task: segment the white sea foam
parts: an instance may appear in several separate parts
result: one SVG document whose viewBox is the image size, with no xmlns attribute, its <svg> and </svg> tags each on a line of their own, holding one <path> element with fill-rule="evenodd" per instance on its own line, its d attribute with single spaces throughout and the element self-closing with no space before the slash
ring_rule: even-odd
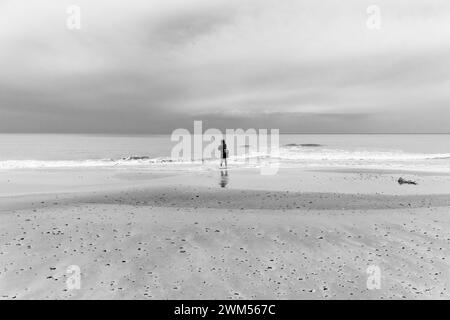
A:
<svg viewBox="0 0 450 320">
<path fill-rule="evenodd" d="M 450 167 L 450 153 L 433 154 L 419 153 L 410 153 L 399 151 L 359 150 L 355 151 L 319 148 L 307 148 L 299 146 L 287 146 L 281 148 L 277 154 L 267 154 L 256 152 L 248 154 L 244 153 L 230 157 L 229 163 L 235 166 L 253 166 L 260 161 L 278 162 L 281 167 L 285 166 L 314 167 L 320 166 L 327 167 L 357 167 L 378 168 L 382 169 L 391 168 L 423 169 L 430 168 L 448 171 Z M 82 168 L 140 167 L 159 166 L 169 165 L 174 166 L 186 165 L 186 167 L 194 163 L 163 157 L 152 158 L 147 156 L 130 156 L 119 159 L 99 159 L 77 160 L 6 160 L 0 161 L 0 170 L 21 169 Z M 210 164 L 218 160 L 212 159 L 205 159 L 205 165 Z"/>
<path fill-rule="evenodd" d="M 158 164 L 173 163 L 170 159 L 161 158 L 145 159 L 123 159 L 115 160 L 111 159 L 71 160 L 10 160 L 0 161 L 0 169 L 24 169 L 55 168 L 93 168 L 125 166 L 146 166 L 154 164 Z"/>
<path fill-rule="evenodd" d="M 308 149 L 296 147 L 288 147 L 286 148 L 281 148 L 279 157 L 282 159 L 291 160 L 354 160 L 358 161 L 362 160 L 371 161 L 404 161 L 429 160 L 450 159 L 450 153 L 427 154 L 425 153 L 408 153 L 400 151 L 395 151 L 361 150 L 355 151 L 331 149 Z"/>
</svg>

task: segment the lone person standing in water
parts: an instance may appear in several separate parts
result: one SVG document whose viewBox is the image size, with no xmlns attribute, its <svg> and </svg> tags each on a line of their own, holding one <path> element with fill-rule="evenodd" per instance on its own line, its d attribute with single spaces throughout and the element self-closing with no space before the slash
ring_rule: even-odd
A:
<svg viewBox="0 0 450 320">
<path fill-rule="evenodd" d="M 228 151 L 227 146 L 224 139 L 223 138 L 221 144 L 218 148 L 221 154 L 221 158 L 220 167 L 222 167 L 223 161 L 225 164 L 225 168 L 227 167 L 227 163 Z"/>
</svg>

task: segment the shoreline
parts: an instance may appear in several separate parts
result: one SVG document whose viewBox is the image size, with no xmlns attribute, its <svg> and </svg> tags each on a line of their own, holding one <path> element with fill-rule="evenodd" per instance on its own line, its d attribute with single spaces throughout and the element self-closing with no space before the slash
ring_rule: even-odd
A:
<svg viewBox="0 0 450 320">
<path fill-rule="evenodd" d="M 381 171 L 359 171 L 282 169 L 274 176 L 260 176 L 258 169 L 222 170 L 217 169 L 197 172 L 138 170 L 50 170 L 0 171 L 0 211 L 75 203 L 111 203 L 104 197 L 123 198 L 128 205 L 140 202 L 153 206 L 172 206 L 169 200 L 174 198 L 175 206 L 186 207 L 227 208 L 227 202 L 231 208 L 258 209 L 309 209 L 313 210 L 346 209 L 380 209 L 401 208 L 405 206 L 418 207 L 437 207 L 450 206 L 450 175 L 417 175 L 413 172 Z M 400 185 L 396 180 L 400 177 L 418 181 L 418 186 Z M 203 193 L 202 201 L 197 201 L 196 193 Z M 146 198 L 147 193 L 155 196 Z M 158 198 L 167 199 L 166 203 Z M 240 197 L 241 192 L 246 197 Z"/>
</svg>

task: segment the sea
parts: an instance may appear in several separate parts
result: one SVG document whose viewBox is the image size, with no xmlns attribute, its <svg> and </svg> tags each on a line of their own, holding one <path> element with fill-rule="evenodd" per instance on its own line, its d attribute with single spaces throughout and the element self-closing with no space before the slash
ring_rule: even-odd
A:
<svg viewBox="0 0 450 320">
<path fill-rule="evenodd" d="M 404 170 L 443 172 L 450 172 L 450 134 L 279 134 L 279 151 L 275 154 L 263 154 L 246 150 L 249 146 L 244 144 L 236 147 L 241 148 L 240 156 L 230 156 L 229 167 L 258 166 L 259 160 L 264 161 L 277 162 L 281 167 L 357 169 Z M 79 134 L 0 134 L 0 170 L 6 170 L 52 168 L 100 168 L 123 167 L 155 168 L 173 165 L 189 170 L 191 162 L 171 157 L 172 150 L 178 141 L 171 141 L 171 135 L 101 135 Z M 219 160 L 213 156 L 202 159 L 207 166 L 215 165 Z"/>
</svg>

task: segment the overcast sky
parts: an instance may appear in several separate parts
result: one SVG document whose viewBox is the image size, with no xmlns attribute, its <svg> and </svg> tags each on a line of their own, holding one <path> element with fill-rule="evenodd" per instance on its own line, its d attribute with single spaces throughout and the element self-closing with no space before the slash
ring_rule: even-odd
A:
<svg viewBox="0 0 450 320">
<path fill-rule="evenodd" d="M 340 0 L 131 0 L 123 1 L 101 0 L 0 0 L 0 132 L 153 133 L 169 133 L 176 128 L 192 128 L 193 120 L 204 120 L 204 127 L 231 128 L 278 128 L 284 132 L 450 132 L 450 2 L 446 0 Z M 69 30 L 66 25 L 68 6 L 74 4 L 81 8 L 81 30 Z M 367 8 L 374 3 L 381 9 L 381 27 L 377 30 L 367 28 Z"/>
</svg>

